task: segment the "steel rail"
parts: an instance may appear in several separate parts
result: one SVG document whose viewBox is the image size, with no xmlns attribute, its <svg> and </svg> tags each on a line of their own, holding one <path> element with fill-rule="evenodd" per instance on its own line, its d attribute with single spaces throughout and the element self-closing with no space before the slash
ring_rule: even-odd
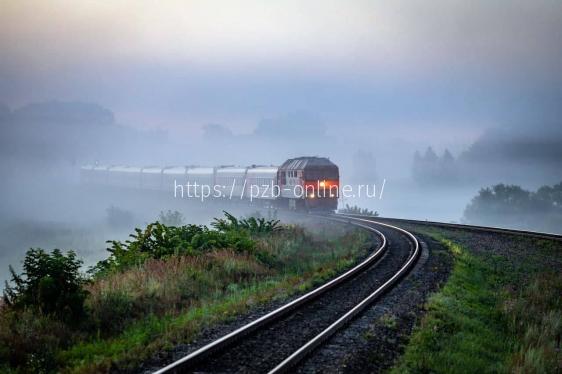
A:
<svg viewBox="0 0 562 374">
<path fill-rule="evenodd" d="M 269 372 L 270 374 L 286 372 L 294 366 L 319 346 L 360 313 L 385 292 L 389 290 L 399 279 L 409 272 L 414 265 L 419 257 L 421 251 L 419 243 L 416 237 L 409 232 L 401 228 L 391 225 L 375 221 L 353 217 L 352 219 L 373 223 L 397 230 L 408 236 L 414 245 L 414 248 L 411 255 L 399 270 L 390 278 L 372 293 L 355 306 L 324 330 L 293 353 Z"/>
<path fill-rule="evenodd" d="M 331 280 L 319 287 L 243 326 L 219 338 L 176 361 L 154 372 L 154 374 L 158 374 L 174 372 L 178 372 L 189 367 L 208 356 L 244 337 L 264 326 L 280 318 L 329 290 L 334 288 L 348 279 L 357 275 L 372 264 L 378 260 L 387 248 L 387 241 L 385 236 L 379 231 L 367 225 L 356 223 L 348 222 L 348 219 L 343 220 L 338 218 L 324 216 L 321 218 L 337 221 L 349 223 L 373 232 L 381 238 L 381 244 L 377 250 L 359 264 L 337 277 Z"/>
<path fill-rule="evenodd" d="M 518 235 L 527 236 L 545 239 L 549 239 L 562 241 L 562 234 L 559 234 L 528 230 L 521 230 L 502 227 L 461 224 L 433 221 L 394 218 L 386 217 L 376 217 L 358 214 L 337 213 L 335 216 L 345 217 L 362 218 L 370 219 L 368 221 L 376 220 L 380 222 L 380 220 L 384 221 L 400 223 L 406 223 L 457 229 L 461 229 L 473 231 L 490 232 L 496 233 Z"/>
</svg>

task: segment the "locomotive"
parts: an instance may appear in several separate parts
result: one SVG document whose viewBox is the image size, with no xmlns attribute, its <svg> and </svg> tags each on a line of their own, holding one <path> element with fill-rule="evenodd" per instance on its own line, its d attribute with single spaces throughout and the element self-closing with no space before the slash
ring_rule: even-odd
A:
<svg viewBox="0 0 562 374">
<path fill-rule="evenodd" d="M 299 157 L 289 159 L 279 166 L 252 165 L 247 167 L 227 166 L 208 167 L 192 166 L 170 166 L 166 167 L 150 166 L 145 167 L 96 165 L 82 166 L 80 172 L 81 182 L 86 185 L 103 186 L 114 188 L 169 192 L 177 197 L 220 199 L 225 200 L 238 200 L 253 204 L 306 211 L 333 211 L 337 209 L 339 193 L 339 168 L 326 157 Z"/>
</svg>

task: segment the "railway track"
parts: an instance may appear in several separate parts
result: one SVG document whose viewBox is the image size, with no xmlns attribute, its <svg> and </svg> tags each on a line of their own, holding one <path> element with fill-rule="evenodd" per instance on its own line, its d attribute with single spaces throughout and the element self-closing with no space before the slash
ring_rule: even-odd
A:
<svg viewBox="0 0 562 374">
<path fill-rule="evenodd" d="M 267 372 L 274 373 L 285 372 L 292 368 L 383 294 L 391 288 L 415 265 L 421 250 L 419 242 L 414 235 L 396 226 L 360 217 L 344 216 L 322 216 L 318 218 L 349 223 L 370 231 L 378 238 L 378 246 L 368 257 L 356 266 L 329 282 L 210 343 L 186 355 L 154 373 L 197 372 Z"/>
<path fill-rule="evenodd" d="M 483 232 L 503 234 L 517 235 L 542 239 L 546 239 L 562 241 L 562 235 L 558 234 L 545 232 L 526 230 L 513 229 L 501 227 L 472 225 L 441 222 L 436 221 L 404 219 L 397 218 L 377 217 L 367 216 L 356 214 L 337 214 L 337 216 L 359 218 L 370 220 L 375 220 L 379 222 L 420 225 L 467 231 L 478 232 Z"/>
</svg>

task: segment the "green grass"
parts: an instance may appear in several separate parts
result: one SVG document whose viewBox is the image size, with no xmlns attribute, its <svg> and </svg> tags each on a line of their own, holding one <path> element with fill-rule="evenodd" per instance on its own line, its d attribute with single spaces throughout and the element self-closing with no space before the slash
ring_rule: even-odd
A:
<svg viewBox="0 0 562 374">
<path fill-rule="evenodd" d="M 176 344 L 188 342 L 192 340 L 202 328 L 231 319 L 247 311 L 253 306 L 277 299 L 283 299 L 297 292 L 305 291 L 331 278 L 354 263 L 351 259 L 346 260 L 342 259 L 316 273 L 267 280 L 242 289 L 238 289 L 233 293 L 197 307 L 192 308 L 177 316 L 167 316 L 163 317 L 151 316 L 144 320 L 131 326 L 116 338 L 106 339 L 101 339 L 76 345 L 66 351 L 61 353 L 59 359 L 64 362 L 68 372 L 80 372 L 103 371 L 108 370 L 111 366 L 132 370 L 141 362 L 147 359 L 156 352 L 171 348 Z"/>
<path fill-rule="evenodd" d="M 441 240 L 451 251 L 455 257 L 454 269 L 448 281 L 441 291 L 430 298 L 427 303 L 427 313 L 412 337 L 401 363 L 393 372 L 432 372 L 451 373 L 497 371 L 504 365 L 515 343 L 503 326 L 501 314 L 496 307 L 499 294 L 498 286 L 503 276 L 500 270 L 471 255 L 461 247 L 447 240 Z"/>
<path fill-rule="evenodd" d="M 156 353 L 193 340 L 203 328 L 232 319 L 256 306 L 275 300 L 282 300 L 296 293 L 311 289 L 353 265 L 358 257 L 366 253 L 372 241 L 370 234 L 360 229 L 349 230 L 339 225 L 325 224 L 315 232 L 305 231 L 302 227 L 291 225 L 252 236 L 247 250 L 234 250 L 230 248 L 211 248 L 202 252 L 166 255 L 161 258 L 145 258 L 141 261 L 132 261 L 125 266 L 104 267 L 84 288 L 87 292 L 85 303 L 86 316 L 78 325 L 67 325 L 34 309 L 0 308 L 0 372 L 62 372 L 75 373 L 106 372 L 112 370 L 132 371 Z"/>
<path fill-rule="evenodd" d="M 560 295 L 562 291 L 562 278 L 540 268 L 537 258 L 553 250 L 552 244 L 545 241 L 535 241 L 536 248 L 529 247 L 529 252 L 521 259 L 514 261 L 508 257 L 486 252 L 476 253 L 457 243 L 446 238 L 448 233 L 441 230 L 426 230 L 426 234 L 433 236 L 449 249 L 455 260 L 451 275 L 441 290 L 430 297 L 426 304 L 426 313 L 416 327 L 402 357 L 393 369 L 393 373 L 457 373 L 490 372 L 545 373 L 560 370 L 560 335 L 562 327 Z M 561 256 L 558 252 L 550 255 Z"/>
</svg>

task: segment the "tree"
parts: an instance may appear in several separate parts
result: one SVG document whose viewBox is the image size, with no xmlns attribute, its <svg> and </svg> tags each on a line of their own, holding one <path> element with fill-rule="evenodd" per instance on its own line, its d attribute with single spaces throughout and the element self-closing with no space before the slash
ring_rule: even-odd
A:
<svg viewBox="0 0 562 374">
<path fill-rule="evenodd" d="M 559 232 L 562 224 L 562 183 L 552 186 L 544 186 L 533 192 L 525 190 L 519 186 L 500 184 L 480 190 L 467 206 L 464 212 L 463 221 L 476 224 L 497 225 L 536 229 L 546 231 Z"/>
<path fill-rule="evenodd" d="M 23 264 L 23 273 L 18 275 L 10 265 L 13 287 L 7 281 L 3 297 L 7 304 L 17 308 L 24 308 L 29 307 L 38 309 L 42 314 L 53 315 L 62 320 L 69 321 L 74 321 L 84 313 L 83 307 L 86 294 L 82 287 L 84 280 L 79 271 L 82 264 L 81 260 L 77 259 L 74 252 L 70 251 L 65 255 L 58 249 L 53 250 L 50 254 L 42 249 L 32 249 L 27 251 Z"/>
</svg>

